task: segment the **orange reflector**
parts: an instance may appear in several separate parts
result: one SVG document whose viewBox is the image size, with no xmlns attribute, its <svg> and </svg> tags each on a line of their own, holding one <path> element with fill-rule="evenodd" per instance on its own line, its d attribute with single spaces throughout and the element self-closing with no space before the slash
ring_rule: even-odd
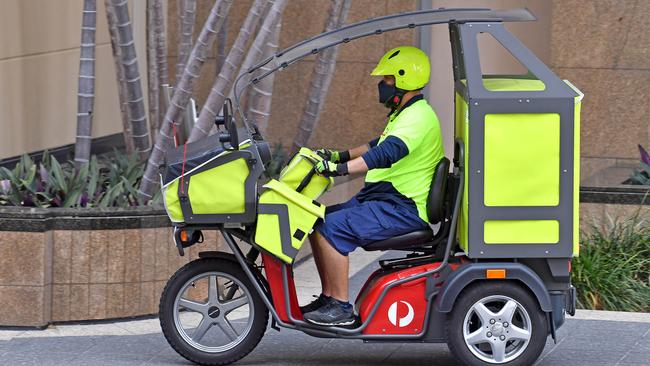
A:
<svg viewBox="0 0 650 366">
<path fill-rule="evenodd" d="M 187 231 L 183 230 L 180 233 L 180 237 L 182 241 L 188 241 L 188 236 Z"/>
<path fill-rule="evenodd" d="M 504 269 L 490 269 L 486 271 L 486 278 L 489 279 L 502 279 L 506 278 L 506 270 Z"/>
</svg>

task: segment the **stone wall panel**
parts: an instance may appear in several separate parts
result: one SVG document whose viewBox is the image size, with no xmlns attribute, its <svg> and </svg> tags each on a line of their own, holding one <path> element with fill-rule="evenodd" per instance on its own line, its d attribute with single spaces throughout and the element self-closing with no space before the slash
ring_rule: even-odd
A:
<svg viewBox="0 0 650 366">
<path fill-rule="evenodd" d="M 3 308 L 0 312 L 0 325 L 25 326 L 43 326 L 50 322 L 50 314 L 45 311 L 49 306 L 44 305 L 46 300 L 44 295 L 45 291 L 44 286 L 8 286 L 0 285 L 0 304 Z M 29 303 L 29 307 L 24 305 Z M 47 301 L 51 301 L 48 297 Z"/>
<path fill-rule="evenodd" d="M 108 279 L 108 248 L 109 234 L 104 230 L 90 231 L 90 283 L 106 283 Z"/>
<path fill-rule="evenodd" d="M 551 35 L 551 66 L 556 67 L 601 68 L 611 68 L 616 65 L 624 47 L 637 1 L 633 0 L 604 0 L 594 1 L 566 0 L 556 0 L 552 2 Z"/>
<path fill-rule="evenodd" d="M 72 247 L 72 231 L 55 230 L 53 236 L 53 283 L 70 283 L 71 279 Z"/>
<path fill-rule="evenodd" d="M 45 262 L 51 260 L 45 257 L 45 233 L 17 232 L 4 232 L 0 237 L 0 285 L 15 285 L 44 286 L 46 278 L 44 272 Z"/>
<path fill-rule="evenodd" d="M 108 256 L 107 279 L 109 283 L 117 283 L 124 282 L 125 270 L 125 255 L 124 232 L 123 230 L 110 230 L 110 238 L 107 244 Z"/>
<path fill-rule="evenodd" d="M 70 316 L 68 320 L 81 320 L 88 319 L 89 315 L 90 293 L 88 284 L 74 284 L 70 286 Z"/>
<path fill-rule="evenodd" d="M 554 68 L 561 78 L 570 80 L 573 84 L 577 85 L 586 96 L 582 104 L 581 123 L 581 154 L 583 158 L 588 157 L 627 158 L 638 157 L 637 143 L 647 146 L 648 136 L 648 127 L 644 119 L 650 112 L 650 105 L 646 100 L 645 95 L 650 79 L 650 70 L 583 69 L 565 68 Z"/>
<path fill-rule="evenodd" d="M 90 254 L 91 250 L 90 241 L 90 232 L 81 230 L 79 231 L 72 231 L 71 238 L 72 236 L 71 277 L 71 283 L 88 283 L 90 279 Z"/>
</svg>

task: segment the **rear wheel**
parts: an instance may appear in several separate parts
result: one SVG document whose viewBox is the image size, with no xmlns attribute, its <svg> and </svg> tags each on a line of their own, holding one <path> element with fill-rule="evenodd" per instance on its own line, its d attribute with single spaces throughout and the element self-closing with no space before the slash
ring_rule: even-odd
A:
<svg viewBox="0 0 650 366">
<path fill-rule="evenodd" d="M 532 365 L 543 351 L 548 333 L 548 322 L 545 314 L 540 308 L 537 301 L 527 290 L 512 282 L 485 282 L 472 285 L 465 289 L 456 301 L 454 308 L 447 320 L 446 333 L 448 346 L 458 359 L 469 365 Z"/>
<path fill-rule="evenodd" d="M 268 310 L 241 268 L 235 263 L 223 259 L 207 258 L 193 261 L 179 269 L 168 282 L 161 298 L 159 316 L 163 333 L 169 343 L 180 355 L 193 362 L 203 365 L 224 365 L 237 361 L 252 351 L 259 342 L 266 329 L 268 318 Z"/>
</svg>

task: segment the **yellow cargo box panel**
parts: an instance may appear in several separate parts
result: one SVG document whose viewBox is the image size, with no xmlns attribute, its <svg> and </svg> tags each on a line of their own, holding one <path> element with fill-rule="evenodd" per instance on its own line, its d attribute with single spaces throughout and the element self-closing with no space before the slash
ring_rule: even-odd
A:
<svg viewBox="0 0 650 366">
<path fill-rule="evenodd" d="M 257 224 L 255 234 L 255 243 L 266 251 L 287 263 L 292 263 L 299 250 L 318 219 L 324 218 L 325 206 L 300 193 L 283 183 L 272 179 L 264 186 L 267 190 L 261 194 L 259 201 Z"/>
</svg>

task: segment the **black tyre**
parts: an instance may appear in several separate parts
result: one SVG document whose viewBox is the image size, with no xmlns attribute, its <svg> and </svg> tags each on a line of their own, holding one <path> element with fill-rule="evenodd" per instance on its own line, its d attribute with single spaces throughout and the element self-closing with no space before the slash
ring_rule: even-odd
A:
<svg viewBox="0 0 650 366">
<path fill-rule="evenodd" d="M 459 360 L 468 365 L 484 366 L 489 365 L 527 366 L 532 365 L 542 352 L 549 332 L 547 317 L 540 307 L 536 298 L 520 285 L 514 282 L 502 281 L 504 282 L 482 282 L 470 285 L 460 294 L 446 322 L 446 334 L 448 347 Z"/>
<path fill-rule="evenodd" d="M 264 335 L 268 321 L 268 310 L 244 272 L 237 263 L 222 259 L 212 258 L 206 258 L 193 261 L 180 268 L 169 280 L 162 294 L 159 309 L 159 319 L 164 336 L 175 351 L 188 360 L 201 365 L 226 365 L 241 359 L 253 350 Z"/>
</svg>

